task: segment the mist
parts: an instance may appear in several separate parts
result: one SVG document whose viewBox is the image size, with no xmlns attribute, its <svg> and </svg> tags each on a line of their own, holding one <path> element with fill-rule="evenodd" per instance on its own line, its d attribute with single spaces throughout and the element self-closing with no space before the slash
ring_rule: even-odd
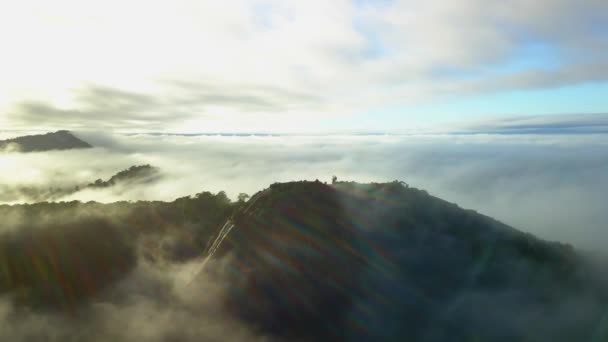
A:
<svg viewBox="0 0 608 342">
<path fill-rule="evenodd" d="M 186 282 L 198 265 L 188 264 L 160 268 L 142 263 L 131 274 L 108 290 L 109 300 L 90 303 L 87 307 L 81 308 L 72 312 L 35 311 L 15 305 L 6 299 L 0 299 L 0 338 L 9 341 L 63 341 L 67 340 L 86 341 L 266 341 L 269 339 L 258 336 L 242 323 L 230 318 L 221 306 L 221 282 L 210 278 L 201 277 L 187 287 Z"/>
<path fill-rule="evenodd" d="M 22 207 L 1 207 L 4 219 L 0 235 L 0 339 L 8 341 L 266 341 L 269 340 L 228 314 L 223 306 L 224 270 L 221 260 L 209 262 L 201 273 L 202 249 L 185 257 L 184 251 L 192 243 L 188 233 L 193 229 L 185 224 L 160 225 L 156 228 L 137 229 L 132 225 L 131 208 L 118 206 L 111 209 L 98 206 L 60 206 L 42 205 L 35 209 Z"/>
<path fill-rule="evenodd" d="M 234 200 L 240 192 L 253 194 L 272 183 L 302 179 L 328 181 L 335 174 L 340 180 L 375 181 L 389 181 L 398 179 L 467 208 L 471 208 L 546 239 L 564 241 L 584 249 L 598 249 L 608 240 L 608 232 L 604 230 L 608 217 L 603 201 L 608 190 L 608 138 L 602 135 L 490 135 L 387 135 L 283 136 L 279 135 L 253 136 L 203 135 L 195 136 L 163 135 L 115 135 L 77 132 L 78 136 L 94 145 L 95 149 L 37 153 L 0 153 L 0 184 L 4 184 L 0 198 L 3 203 L 15 203 L 32 201 L 19 193 L 20 188 L 68 188 L 89 183 L 99 178 L 107 179 L 117 172 L 133 165 L 150 164 L 159 168 L 163 177 L 152 184 L 120 186 L 104 189 L 86 189 L 53 200 L 69 201 L 73 200 L 111 202 L 122 200 L 170 200 L 205 190 L 214 192 L 225 191 Z"/>
</svg>

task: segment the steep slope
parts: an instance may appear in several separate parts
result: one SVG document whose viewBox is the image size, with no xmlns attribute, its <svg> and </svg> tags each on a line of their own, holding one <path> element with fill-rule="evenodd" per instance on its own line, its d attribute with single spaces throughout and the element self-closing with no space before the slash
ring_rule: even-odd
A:
<svg viewBox="0 0 608 342">
<path fill-rule="evenodd" d="M 362 264 L 352 247 L 355 243 L 355 236 L 348 224 L 348 217 L 341 207 L 335 189 L 319 183 L 274 184 L 267 190 L 254 196 L 244 208 L 232 218 L 235 227 L 225 240 L 217 254 L 223 254 L 231 250 L 236 272 L 230 282 L 233 296 L 228 298 L 228 304 L 237 315 L 267 329 L 272 333 L 290 338 L 305 336 L 314 329 L 324 334 L 309 337 L 333 337 L 325 333 L 350 303 L 348 286 L 356 281 L 356 277 Z"/>
<path fill-rule="evenodd" d="M 439 199 L 399 182 L 380 184 L 338 183 L 330 186 L 317 182 L 298 182 L 274 185 L 252 197 L 249 204 L 232 217 L 233 230 L 226 238 L 218 254 L 228 255 L 232 278 L 227 304 L 235 313 L 263 331 L 282 337 L 309 340 L 474 341 L 573 341 L 604 337 L 599 325 L 607 302 L 604 283 L 570 246 L 541 240 L 484 216 Z"/>
<path fill-rule="evenodd" d="M 85 148 L 91 148 L 92 146 L 86 142 L 74 136 L 71 132 L 65 130 L 61 130 L 56 132 L 39 135 L 33 135 L 4 140 L 0 141 L 0 150 L 6 150 L 22 152 L 37 152 L 55 150 L 63 150 Z"/>
</svg>

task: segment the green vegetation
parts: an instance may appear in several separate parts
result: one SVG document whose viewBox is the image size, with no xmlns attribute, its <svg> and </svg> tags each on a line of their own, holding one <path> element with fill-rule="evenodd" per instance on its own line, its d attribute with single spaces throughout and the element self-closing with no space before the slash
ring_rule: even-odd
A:
<svg viewBox="0 0 608 342">
<path fill-rule="evenodd" d="M 542 240 L 470 210 L 466 210 L 401 182 L 363 184 L 333 180 L 332 184 L 309 182 L 277 183 L 251 197 L 241 193 L 234 203 L 223 193 L 204 192 L 170 202 L 119 202 L 110 204 L 70 202 L 0 206 L 0 215 L 4 222 L 0 232 L 0 294 L 10 298 L 17 307 L 50 312 L 77 312 L 96 302 L 126 303 L 108 295 L 141 265 L 153 265 L 155 271 L 138 278 L 138 286 L 144 286 L 154 275 L 203 256 L 225 225 L 234 225 L 214 255 L 224 268 L 204 271 L 221 278 L 223 290 L 222 303 L 229 313 L 252 326 L 263 334 L 297 340 L 482 341 L 587 341 L 594 333 L 608 303 L 608 290 L 600 274 L 570 246 Z M 108 180 L 115 183 L 152 170 L 149 165 L 129 169 Z M 161 306 L 171 288 L 154 285 L 151 300 Z"/>
<path fill-rule="evenodd" d="M 34 307 L 73 308 L 96 295 L 102 290 L 130 272 L 137 261 L 137 252 L 151 262 L 181 262 L 202 256 L 207 242 L 217 226 L 221 225 L 240 204 L 231 202 L 223 191 L 217 194 L 203 192 L 191 197 L 184 197 L 171 202 L 119 202 L 110 204 L 70 202 L 50 203 L 46 202 L 14 206 L 0 205 L 0 215 L 4 220 L 0 236 L 0 293 L 8 292 L 15 293 L 15 300 L 22 304 Z"/>
<path fill-rule="evenodd" d="M 602 303 L 607 303 L 606 291 L 596 285 L 602 281 L 568 245 L 545 241 L 519 231 L 495 220 L 434 197 L 403 182 L 362 184 L 334 180 L 331 185 L 315 182 L 295 182 L 273 185 L 252 197 L 232 218 L 236 227 L 226 239 L 220 254 L 232 254 L 235 277 L 229 284 L 233 296 L 228 298 L 229 307 L 241 317 L 255 325 L 280 336 L 316 340 L 342 340 L 353 338 L 362 340 L 467 341 L 475 338 L 490 341 L 575 341 L 588 336 L 598 318 L 603 315 Z M 569 311 L 582 309 L 587 316 L 583 321 Z M 558 314 L 562 320 L 558 328 L 549 316 Z M 520 317 L 534 320 L 532 326 Z M 589 297 L 597 302 L 588 304 Z"/>
</svg>

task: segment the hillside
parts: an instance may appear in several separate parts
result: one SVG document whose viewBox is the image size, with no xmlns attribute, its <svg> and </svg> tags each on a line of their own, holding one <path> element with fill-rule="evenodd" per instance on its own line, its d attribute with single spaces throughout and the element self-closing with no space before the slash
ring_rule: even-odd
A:
<svg viewBox="0 0 608 342">
<path fill-rule="evenodd" d="M 179 198 L 172 202 L 119 202 L 111 204 L 71 202 L 25 204 L 12 206 L 0 204 L 0 217 L 4 217 L 0 229 L 0 296 L 11 298 L 21 307 L 62 312 L 83 307 L 95 301 L 103 290 L 111 288 L 132 272 L 138 263 L 148 262 L 154 264 L 181 262 L 199 257 L 213 229 L 224 222 L 239 203 L 231 203 L 223 192 L 216 194 L 203 192 L 191 197 Z"/>
<path fill-rule="evenodd" d="M 193 341 L 218 339 L 205 323 L 212 321 L 223 333 L 239 327 L 250 333 L 229 340 L 294 341 L 559 341 L 604 341 L 608 335 L 601 322 L 608 302 L 608 291 L 602 272 L 568 245 L 542 240 L 470 210 L 466 210 L 400 182 L 364 184 L 341 182 L 329 185 L 317 181 L 274 184 L 245 201 L 230 202 L 225 193 L 204 192 L 170 202 L 121 202 L 109 204 L 71 202 L 0 206 L 0 303 L 4 308 L 7 327 L 23 326 L 29 340 L 109 340 L 126 341 L 134 339 Z M 129 324 L 139 324 L 144 320 L 156 323 L 141 335 L 130 335 Z M 30 331 L 32 323 L 61 322 Z M 205 252 L 214 253 L 210 263 L 206 265 Z"/>
<path fill-rule="evenodd" d="M 19 137 L 0 141 L 0 150 L 5 150 L 23 152 L 36 152 L 56 150 L 64 150 L 86 148 L 91 148 L 91 145 L 75 136 L 70 132 L 65 130 L 61 130 L 56 132 L 39 135 L 32 135 Z"/>
<path fill-rule="evenodd" d="M 219 254 L 231 254 L 233 268 L 239 270 L 233 276 L 228 304 L 237 315 L 274 335 L 305 340 L 476 341 L 573 341 L 591 339 L 603 314 L 602 305 L 606 303 L 606 292 L 601 280 L 570 246 L 541 240 L 487 217 L 437 198 L 399 182 L 380 184 L 299 182 L 275 185 L 252 197 L 249 204 L 231 218 L 235 226 L 225 240 Z"/>
</svg>

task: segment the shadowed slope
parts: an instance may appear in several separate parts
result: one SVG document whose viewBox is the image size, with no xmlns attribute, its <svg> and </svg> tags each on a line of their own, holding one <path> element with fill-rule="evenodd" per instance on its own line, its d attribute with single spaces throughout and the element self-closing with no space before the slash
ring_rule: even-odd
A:
<svg viewBox="0 0 608 342">
<path fill-rule="evenodd" d="M 77 219 L 67 219 L 63 222 L 19 227 L 18 231 L 3 235 L 0 240 L 0 292 L 12 291 L 17 302 L 33 307 L 70 309 L 80 304 L 83 300 L 95 295 L 122 277 L 134 267 L 135 261 L 131 240 L 117 227 L 108 220 L 100 217 L 86 217 Z"/>
<path fill-rule="evenodd" d="M 274 184 L 267 190 L 258 194 L 232 219 L 237 228 L 229 234 L 220 249 L 220 254 L 229 250 L 234 251 L 233 296 L 229 298 L 229 304 L 239 315 L 276 334 L 288 337 L 307 336 L 311 326 L 322 335 L 314 334 L 318 338 L 334 338 L 342 333 L 332 328 L 339 316 L 350 304 L 349 291 L 361 262 L 352 248 L 354 241 L 354 232 L 349 230 L 348 218 L 343 213 L 335 189 L 319 183 L 303 183 Z"/>
<path fill-rule="evenodd" d="M 245 207 L 232 218 L 235 227 L 220 248 L 220 254 L 227 254 L 232 275 L 231 292 L 227 301 L 232 310 L 262 330 L 282 337 L 323 340 L 498 341 L 569 341 L 585 339 L 597 335 L 606 297 L 601 282 L 570 246 L 543 241 L 473 211 L 469 211 L 398 182 L 379 184 L 338 183 L 331 186 L 316 182 L 273 184 L 269 189 L 255 195 Z"/>
</svg>

